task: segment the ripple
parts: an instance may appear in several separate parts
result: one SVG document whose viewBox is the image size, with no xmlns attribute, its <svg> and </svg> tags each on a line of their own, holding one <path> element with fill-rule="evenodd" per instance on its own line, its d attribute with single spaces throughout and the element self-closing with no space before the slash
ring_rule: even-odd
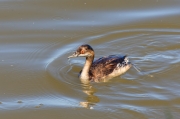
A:
<svg viewBox="0 0 180 119">
<path fill-rule="evenodd" d="M 93 46 L 94 48 L 96 53 L 96 57 L 100 57 L 105 55 L 116 54 L 128 54 L 131 60 L 142 69 L 143 69 L 144 74 L 151 74 L 153 73 L 165 71 L 169 66 L 168 65 L 179 62 L 179 54 L 178 56 L 179 49 L 173 47 L 179 47 L 175 44 L 178 43 L 178 38 L 176 34 L 170 37 L 174 38 L 173 42 L 169 42 L 167 32 L 172 33 L 179 33 L 180 31 L 177 29 L 128 29 L 126 30 L 121 30 L 106 32 L 102 34 L 97 34 L 82 38 L 78 42 L 68 45 L 65 46 L 57 52 L 54 55 L 51 60 L 49 65 L 47 67 L 50 73 L 54 73 L 48 68 L 51 67 L 53 63 L 56 64 L 62 59 L 65 65 L 59 69 L 55 69 L 54 72 L 56 72 L 56 76 L 54 76 L 58 79 L 65 79 L 65 82 L 70 84 L 77 83 L 73 85 L 76 85 L 80 82 L 73 82 L 73 79 L 78 80 L 76 77 L 77 77 L 78 73 L 83 65 L 84 59 L 72 59 L 72 65 L 69 65 L 66 61 L 65 57 L 66 58 L 70 52 L 74 51 L 81 43 L 81 42 L 85 42 L 91 44 L 97 44 Z M 168 44 L 171 43 L 172 51 L 168 49 L 166 52 L 166 47 L 171 45 Z M 156 35 L 155 31 L 158 31 L 160 35 L 161 33 L 161 39 L 160 37 Z M 143 54 L 140 54 L 142 49 L 143 50 L 144 50 Z M 162 50 L 157 52 L 157 49 L 162 49 Z M 102 39 L 106 40 L 102 43 Z M 54 65 L 53 68 L 56 68 L 54 67 L 58 65 Z M 130 77 L 134 77 L 131 75 L 129 75 Z M 129 41 L 131 42 L 127 42 L 127 40 Z M 99 41 L 98 45 L 97 43 Z M 60 72 L 60 74 L 57 73 Z M 59 60 L 57 59 L 60 58 Z"/>
<path fill-rule="evenodd" d="M 170 94 L 164 93 L 168 90 L 166 90 L 165 85 L 161 85 L 161 80 L 159 80 L 159 75 L 168 71 L 171 66 L 179 63 L 179 49 L 177 43 L 179 43 L 179 35 L 177 35 L 180 31 L 177 29 L 127 29 L 125 30 L 113 30 L 93 33 L 89 34 L 85 36 L 81 36 L 75 43 L 67 44 L 52 53 L 51 58 L 47 59 L 48 65 L 47 63 L 46 70 L 50 75 L 61 84 L 66 86 L 66 90 L 69 90 L 78 95 L 69 94 L 71 95 L 64 94 L 60 95 L 69 99 L 70 100 L 62 99 L 60 104 L 73 103 L 68 106 L 77 108 L 77 115 L 88 118 L 89 113 L 82 108 L 86 108 L 88 109 L 97 115 L 103 112 L 103 116 L 100 117 L 104 118 L 109 117 L 110 114 L 113 117 L 118 117 L 119 114 L 132 114 L 126 117 L 132 118 L 134 114 L 143 118 L 147 116 L 153 118 L 153 114 L 157 115 L 157 109 L 150 106 L 156 102 L 159 107 L 164 105 L 167 106 L 169 101 L 174 94 Z M 125 74 L 120 77 L 118 77 L 104 85 L 110 85 L 112 84 L 116 86 L 105 87 L 100 84 L 90 84 L 97 91 L 93 91 L 90 89 L 85 89 L 81 83 L 78 78 L 78 74 L 83 66 L 85 58 L 70 59 L 70 64 L 66 58 L 80 45 L 84 43 L 92 44 L 92 45 L 95 50 L 96 54 L 96 58 L 112 54 L 128 54 L 131 61 L 144 73 L 140 74 L 138 73 L 132 68 Z M 175 40 L 169 42 L 169 36 L 170 37 Z M 85 98 L 83 98 L 82 94 L 86 94 Z M 44 108 L 46 104 L 41 102 Z M 171 93 L 171 89 L 167 91 Z M 161 35 L 161 38 L 157 33 Z"/>
<path fill-rule="evenodd" d="M 122 118 L 126 119 L 137 118 L 179 118 L 180 98 L 179 90 L 180 84 L 179 78 L 180 50 L 180 43 L 179 14 L 180 12 L 179 1 L 162 1 L 158 0 L 152 1 L 145 1 L 141 0 L 135 1 L 111 1 L 111 5 L 102 1 L 75 1 L 73 0 L 64 2 L 56 0 L 52 2 L 32 1 L 26 1 L 0 0 L 0 9 L 1 18 L 0 25 L 2 29 L 0 29 L 0 55 L 1 53 L 0 62 L 0 109 L 4 118 L 10 117 L 14 118 L 28 115 L 32 118 L 52 117 L 69 118 Z M 82 69 L 85 59 L 81 58 L 72 59 L 68 62 L 67 58 L 78 46 L 85 43 L 92 45 L 96 53 L 96 58 L 113 54 L 127 54 L 131 62 L 137 66 L 141 71 L 140 73 L 132 68 L 125 74 L 110 81 L 105 83 L 91 83 L 88 85 L 83 85 L 78 78 L 78 72 Z"/>
</svg>

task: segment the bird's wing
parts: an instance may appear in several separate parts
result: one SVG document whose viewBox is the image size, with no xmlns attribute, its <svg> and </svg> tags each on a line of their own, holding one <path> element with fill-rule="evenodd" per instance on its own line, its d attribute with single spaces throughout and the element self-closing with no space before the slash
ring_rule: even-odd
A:
<svg viewBox="0 0 180 119">
<path fill-rule="evenodd" d="M 116 65 L 120 63 L 121 64 L 122 64 L 126 56 L 111 55 L 107 57 L 98 58 L 100 59 L 95 60 L 91 66 L 90 71 L 90 75 L 92 78 L 99 79 L 102 77 L 106 76 L 113 72 L 113 70 L 118 66 Z"/>
</svg>

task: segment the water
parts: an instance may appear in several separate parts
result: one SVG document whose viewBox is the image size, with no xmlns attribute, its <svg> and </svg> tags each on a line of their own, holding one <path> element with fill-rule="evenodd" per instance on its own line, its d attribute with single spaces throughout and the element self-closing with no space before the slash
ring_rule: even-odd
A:
<svg viewBox="0 0 180 119">
<path fill-rule="evenodd" d="M 0 118 L 15 119 L 24 118 L 28 119 L 61 118 L 76 118 L 81 119 L 85 118 L 89 119 L 96 118 L 100 119 L 111 118 L 132 119 L 130 118 L 141 119 L 178 119 L 180 116 L 180 77 L 179 73 L 180 67 L 180 2 L 176 0 L 170 1 L 154 0 L 150 1 L 146 0 L 138 0 L 134 1 L 130 0 L 125 1 L 121 0 L 105 1 L 101 0 L 97 1 L 72 0 L 64 1 L 55 0 L 49 1 L 36 0 L 32 1 L 28 0 L 1 0 L 0 3 L 0 63 Z M 84 58 L 78 58 L 68 61 L 67 57 L 73 53 L 79 45 L 85 43 L 90 44 L 94 49 L 96 54 L 96 58 L 113 54 L 127 54 L 132 62 L 142 71 L 138 72 L 132 67 L 127 73 L 108 82 L 104 83 L 92 83 L 88 85 L 83 85 L 79 80 L 77 76 L 84 63 Z"/>
</svg>

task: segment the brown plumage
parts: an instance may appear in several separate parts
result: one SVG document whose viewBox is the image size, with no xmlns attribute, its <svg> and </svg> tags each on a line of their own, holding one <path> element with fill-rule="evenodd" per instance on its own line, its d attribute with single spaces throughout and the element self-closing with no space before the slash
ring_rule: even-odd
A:
<svg viewBox="0 0 180 119">
<path fill-rule="evenodd" d="M 131 64 L 128 59 L 126 55 L 124 56 L 116 55 L 112 55 L 105 57 L 100 58 L 94 61 L 94 52 L 93 48 L 89 45 L 87 44 L 83 44 L 85 45 L 81 45 L 73 55 L 68 57 L 68 58 L 81 56 L 82 57 L 86 57 L 86 61 L 84 66 L 82 70 L 80 71 L 79 78 L 84 81 L 89 81 L 102 82 L 106 79 L 109 79 L 115 77 L 124 73 L 131 67 Z"/>
<path fill-rule="evenodd" d="M 123 64 L 124 60 L 126 56 L 111 55 L 107 57 L 104 57 L 100 58 L 93 62 L 90 68 L 89 73 L 89 74 L 91 78 L 89 79 L 94 80 L 101 81 L 101 78 L 109 75 L 110 74 L 116 69 L 117 65 L 117 64 L 121 63 L 119 64 Z"/>
</svg>

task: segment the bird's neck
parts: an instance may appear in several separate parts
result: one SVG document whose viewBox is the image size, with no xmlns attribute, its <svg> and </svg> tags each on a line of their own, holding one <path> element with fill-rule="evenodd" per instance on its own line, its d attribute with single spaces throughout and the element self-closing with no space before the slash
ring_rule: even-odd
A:
<svg viewBox="0 0 180 119">
<path fill-rule="evenodd" d="M 83 83 L 89 83 L 90 79 L 89 73 L 91 65 L 92 65 L 94 58 L 94 56 L 90 56 L 92 57 L 86 57 L 86 60 L 84 66 L 80 75 L 80 78 Z"/>
</svg>

